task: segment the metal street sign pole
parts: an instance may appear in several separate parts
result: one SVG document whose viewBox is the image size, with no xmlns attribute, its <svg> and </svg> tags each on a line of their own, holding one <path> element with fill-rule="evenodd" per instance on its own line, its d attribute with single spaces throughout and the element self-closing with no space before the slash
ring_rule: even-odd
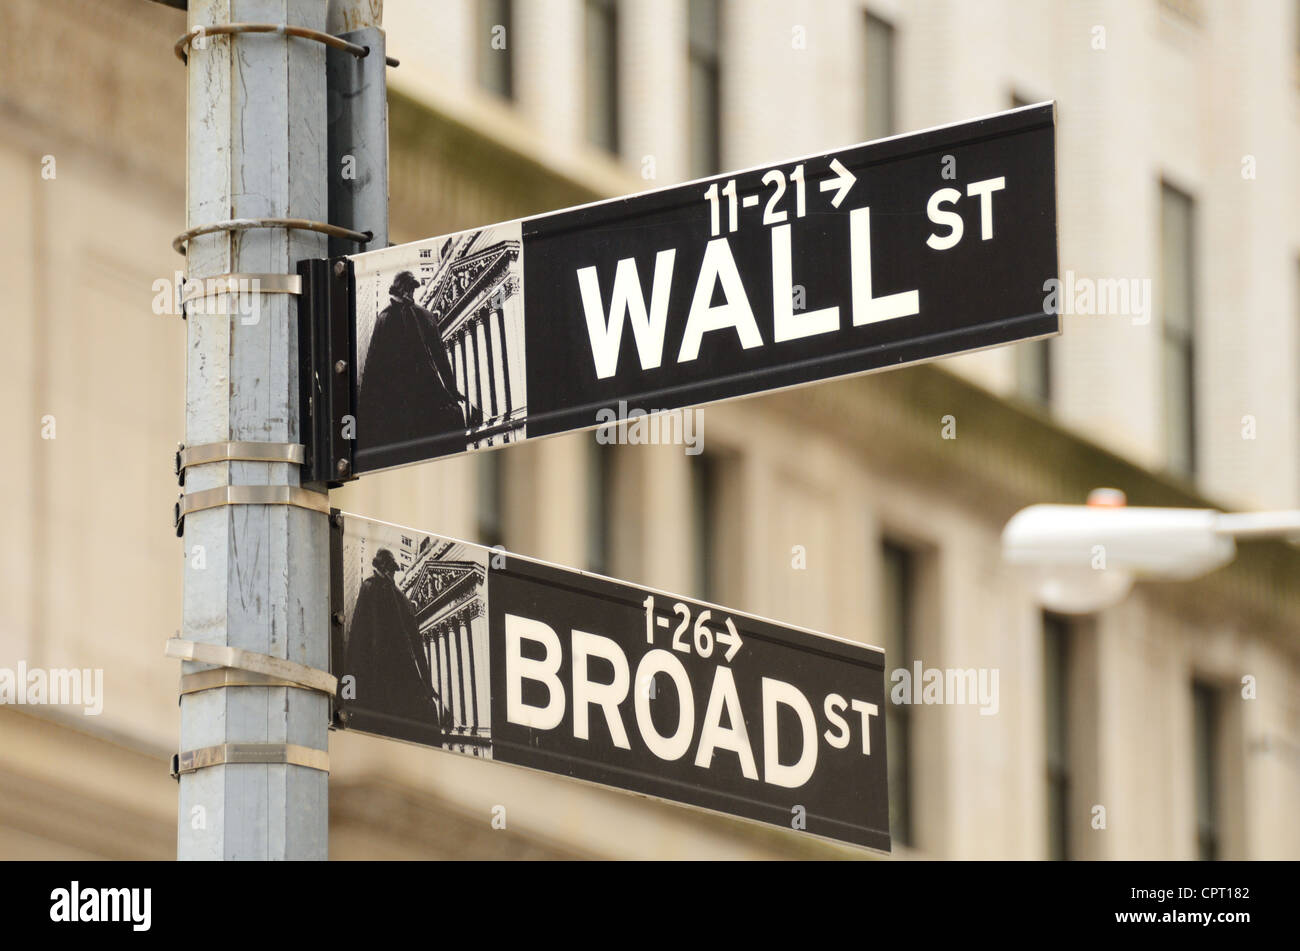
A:
<svg viewBox="0 0 1300 951">
<path fill-rule="evenodd" d="M 458 453 L 621 422 L 645 414 L 762 393 L 1060 333 L 1053 284 L 1058 278 L 1055 180 L 1055 105 L 1043 103 L 964 122 L 455 234 L 304 265 L 318 337 L 340 342 L 311 356 L 319 382 L 344 369 L 332 392 L 302 409 L 327 436 L 310 443 L 307 466 L 319 478 L 335 480 Z"/>
<path fill-rule="evenodd" d="M 335 0 L 332 11 L 315 0 L 189 0 L 189 39 L 177 49 L 187 61 L 187 217 L 190 230 L 177 241 L 186 249 L 187 288 L 200 288 L 189 304 L 187 340 L 186 443 L 181 460 L 185 491 L 177 512 L 185 553 L 182 641 L 215 646 L 219 665 L 187 661 L 183 668 L 179 773 L 178 856 L 183 859 L 324 859 L 328 856 L 327 739 L 329 700 L 312 673 L 328 666 L 328 526 L 325 486 L 302 483 L 295 262 L 325 255 L 328 229 L 327 106 L 325 33 L 379 27 L 379 2 Z M 297 676 L 273 676 L 237 667 L 239 657 L 260 658 L 262 668 L 303 671 Z M 223 277 L 238 294 L 202 290 L 205 279 Z M 174 656 L 215 656 L 192 646 Z M 284 23 L 298 30 L 291 35 L 274 28 Z M 270 24 L 272 29 L 254 32 L 248 24 Z"/>
<path fill-rule="evenodd" d="M 342 727 L 600 784 L 885 851 L 890 850 L 884 717 L 884 651 L 674 595 L 401 526 L 336 512 L 331 531 L 332 670 L 340 679 L 334 722 Z"/>
</svg>

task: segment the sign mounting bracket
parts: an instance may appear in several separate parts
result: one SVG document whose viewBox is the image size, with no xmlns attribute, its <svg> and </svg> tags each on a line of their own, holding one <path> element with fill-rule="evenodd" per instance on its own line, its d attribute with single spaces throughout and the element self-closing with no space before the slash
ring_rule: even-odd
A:
<svg viewBox="0 0 1300 951">
<path fill-rule="evenodd" d="M 355 294 L 352 262 L 344 257 L 333 261 L 309 260 L 300 261 L 297 269 L 303 280 L 303 293 L 299 304 L 300 438 L 306 447 L 302 482 L 323 482 L 334 488 L 354 479 L 355 413 Z"/>
</svg>

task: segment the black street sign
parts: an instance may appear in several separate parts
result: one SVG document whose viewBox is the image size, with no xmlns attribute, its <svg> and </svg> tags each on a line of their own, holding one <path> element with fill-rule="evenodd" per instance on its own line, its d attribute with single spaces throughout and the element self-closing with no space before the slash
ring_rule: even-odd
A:
<svg viewBox="0 0 1300 951">
<path fill-rule="evenodd" d="M 609 423 L 635 411 L 649 413 L 776 390 L 1060 333 L 1058 317 L 1047 300 L 1050 281 L 1058 277 L 1055 191 L 1054 104 L 1047 103 L 750 170 L 338 259 L 326 272 L 325 262 L 304 262 L 309 312 L 329 315 L 316 336 L 334 345 L 315 351 L 316 400 L 305 399 L 317 478 L 337 478 Z"/>
<path fill-rule="evenodd" d="M 712 605 L 420 531 L 344 514 L 334 515 L 331 546 L 332 670 L 340 678 L 334 725 L 584 780 L 886 851 L 890 848 L 885 743 L 884 654 L 880 649 L 795 628 Z"/>
</svg>

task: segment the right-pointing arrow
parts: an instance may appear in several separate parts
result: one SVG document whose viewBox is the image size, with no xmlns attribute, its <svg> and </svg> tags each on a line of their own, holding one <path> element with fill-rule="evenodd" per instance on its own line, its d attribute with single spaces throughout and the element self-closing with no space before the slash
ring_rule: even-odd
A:
<svg viewBox="0 0 1300 951">
<path fill-rule="evenodd" d="M 819 187 L 822 192 L 838 190 L 832 200 L 832 206 L 838 208 L 856 182 L 856 178 L 838 159 L 834 158 L 830 162 L 830 169 L 835 173 L 836 177 L 822 180 Z"/>
<path fill-rule="evenodd" d="M 727 632 L 718 632 L 717 641 L 723 644 L 727 644 L 728 648 L 725 653 L 725 659 L 729 663 L 741 647 L 743 642 L 732 620 L 728 617 L 724 619 Z"/>
</svg>

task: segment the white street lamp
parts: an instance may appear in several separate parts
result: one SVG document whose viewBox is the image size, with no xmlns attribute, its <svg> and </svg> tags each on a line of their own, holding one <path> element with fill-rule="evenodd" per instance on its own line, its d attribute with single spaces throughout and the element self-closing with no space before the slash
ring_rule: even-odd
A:
<svg viewBox="0 0 1300 951">
<path fill-rule="evenodd" d="M 1190 580 L 1229 563 L 1236 554 L 1235 538 L 1268 538 L 1300 536 L 1300 511 L 1227 514 L 1211 509 L 1126 507 L 1122 491 L 1101 488 L 1090 494 L 1088 505 L 1032 505 L 1015 514 L 1005 526 L 1002 536 L 1004 561 L 1025 568 L 1041 602 L 1050 609 L 1068 613 L 1090 613 L 1118 602 L 1128 593 L 1135 579 Z"/>
</svg>

